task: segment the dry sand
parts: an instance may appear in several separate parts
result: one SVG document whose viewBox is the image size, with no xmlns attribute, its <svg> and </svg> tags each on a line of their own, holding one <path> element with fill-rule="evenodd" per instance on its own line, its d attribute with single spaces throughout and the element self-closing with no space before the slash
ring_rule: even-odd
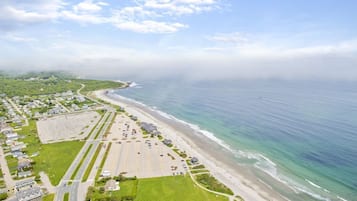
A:
<svg viewBox="0 0 357 201">
<path fill-rule="evenodd" d="M 184 161 L 170 148 L 165 145 L 156 138 L 152 138 L 148 135 L 144 136 L 137 124 L 125 115 L 118 115 L 110 130 L 110 134 L 105 139 L 112 142 L 111 148 L 103 168 L 103 171 L 110 171 L 112 177 L 124 172 L 126 176 L 136 176 L 139 178 L 146 178 L 164 176 L 168 176 L 176 174 L 185 174 L 186 172 L 184 167 L 185 165 Z M 135 129 L 137 133 L 132 133 L 133 129 Z"/>
<path fill-rule="evenodd" d="M 175 125 L 170 120 L 170 124 L 166 120 L 155 113 L 142 106 L 123 99 L 114 98 L 107 96 L 104 90 L 94 92 L 97 97 L 108 102 L 121 106 L 130 114 L 137 116 L 140 121 L 144 121 L 149 123 L 153 123 L 157 125 L 165 138 L 169 138 L 173 140 L 175 145 L 180 149 L 185 151 L 191 156 L 196 156 L 210 171 L 216 178 L 233 190 L 235 194 L 242 196 L 247 201 L 276 200 L 286 200 L 275 191 L 263 184 L 259 182 L 257 178 L 252 175 L 244 168 L 238 166 L 237 164 L 231 163 L 229 159 L 222 155 L 217 155 L 214 150 L 206 147 L 215 146 L 220 146 L 212 142 L 208 144 L 207 139 L 203 139 L 202 136 L 197 136 L 193 130 L 187 126 Z"/>
<path fill-rule="evenodd" d="M 89 133 L 95 125 L 99 120 L 100 116 L 97 112 L 89 111 L 90 112 L 77 113 L 61 115 L 37 121 L 37 126 L 39 137 L 42 143 L 50 143 L 59 141 L 79 139 L 84 139 Z"/>
</svg>

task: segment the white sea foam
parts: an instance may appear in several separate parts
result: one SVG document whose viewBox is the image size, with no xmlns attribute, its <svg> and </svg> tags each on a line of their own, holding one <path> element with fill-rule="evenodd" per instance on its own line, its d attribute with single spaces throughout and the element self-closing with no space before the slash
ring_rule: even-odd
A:
<svg viewBox="0 0 357 201">
<path fill-rule="evenodd" d="M 318 185 L 307 179 L 304 180 L 306 181 L 311 185 L 317 188 L 322 189 L 322 187 Z"/>
<path fill-rule="evenodd" d="M 206 137 L 219 145 L 227 150 L 232 152 L 238 158 L 243 158 L 256 160 L 253 167 L 255 167 L 271 176 L 276 180 L 286 185 L 296 193 L 303 193 L 307 194 L 316 199 L 324 201 L 330 201 L 330 199 L 318 194 L 313 192 L 305 186 L 294 181 L 290 178 L 284 175 L 279 173 L 278 170 L 277 165 L 267 157 L 262 154 L 258 153 L 248 152 L 245 151 L 232 149 L 229 145 L 222 140 L 216 137 L 213 133 L 208 131 L 201 128 L 197 125 L 189 123 L 183 120 L 177 118 L 169 114 L 159 110 L 158 108 L 153 106 L 151 107 L 143 103 L 114 93 L 109 94 L 114 98 L 124 99 L 125 100 L 142 106 L 152 111 L 169 120 L 173 120 L 182 124 L 188 126 L 198 134 L 204 135 Z M 308 180 L 306 180 L 309 184 L 317 188 L 322 189 L 326 192 L 330 192 L 329 191 Z M 347 201 L 342 198 L 339 197 L 340 200 Z"/>
<path fill-rule="evenodd" d="M 349 201 L 339 196 L 337 196 L 338 199 L 344 201 Z"/>
<path fill-rule="evenodd" d="M 131 82 L 129 86 L 131 88 L 142 88 L 142 86 L 141 86 L 135 82 Z"/>
</svg>

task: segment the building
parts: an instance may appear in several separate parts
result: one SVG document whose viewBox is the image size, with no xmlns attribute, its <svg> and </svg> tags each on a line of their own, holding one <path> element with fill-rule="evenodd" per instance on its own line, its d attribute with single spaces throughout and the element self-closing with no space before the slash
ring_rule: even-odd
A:
<svg viewBox="0 0 357 201">
<path fill-rule="evenodd" d="M 192 164 L 195 164 L 199 162 L 199 161 L 196 157 L 192 157 L 190 161 Z"/>
<path fill-rule="evenodd" d="M 108 170 L 104 170 L 101 174 L 102 177 L 110 177 L 111 176 L 111 172 Z"/>
<path fill-rule="evenodd" d="M 163 142 L 165 145 L 170 146 L 172 144 L 172 140 L 168 139 L 164 139 Z"/>
<path fill-rule="evenodd" d="M 16 192 L 16 199 L 19 201 L 41 201 L 42 199 L 42 193 L 40 187 L 35 187 L 33 188 L 32 188 Z"/>
<path fill-rule="evenodd" d="M 24 178 L 32 176 L 32 172 L 30 171 L 22 171 L 18 172 L 18 175 L 16 175 L 20 178 Z"/>
<path fill-rule="evenodd" d="M 31 189 L 32 187 L 35 183 L 35 181 L 31 178 L 32 179 L 28 179 L 20 181 L 15 184 L 15 189 L 18 191 L 24 188 L 30 187 Z"/>
<path fill-rule="evenodd" d="M 119 184 L 120 183 L 112 179 L 110 180 L 108 180 L 105 185 L 105 191 L 115 191 L 120 189 Z"/>
<path fill-rule="evenodd" d="M 20 172 L 21 169 L 22 171 L 26 169 L 28 170 L 28 169 L 32 167 L 31 160 L 24 158 L 20 158 L 18 162 L 18 164 L 17 168 Z"/>
<path fill-rule="evenodd" d="M 156 131 L 157 131 L 157 127 L 154 125 L 150 123 L 142 122 L 140 124 L 141 129 L 142 129 L 146 132 L 152 134 Z"/>
</svg>

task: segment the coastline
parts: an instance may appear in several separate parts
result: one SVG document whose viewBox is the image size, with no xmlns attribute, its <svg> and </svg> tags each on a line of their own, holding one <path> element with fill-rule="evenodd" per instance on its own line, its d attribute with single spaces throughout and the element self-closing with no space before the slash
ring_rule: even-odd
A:
<svg viewBox="0 0 357 201">
<path fill-rule="evenodd" d="M 246 200 L 260 201 L 267 200 L 288 200 L 263 183 L 250 172 L 248 168 L 245 168 L 230 159 L 229 153 L 222 155 L 223 150 L 221 146 L 207 137 L 199 133 L 188 125 L 181 123 L 169 118 L 166 118 L 158 113 L 144 106 L 120 97 L 113 97 L 107 94 L 105 89 L 93 93 L 96 97 L 112 104 L 119 105 L 125 109 L 129 113 L 138 117 L 140 120 L 156 124 L 165 137 L 173 140 L 175 145 L 182 150 L 186 151 L 189 155 L 198 157 L 201 162 L 206 166 L 215 177 L 227 186 L 232 189 L 235 194 L 241 196 Z M 215 151 L 220 149 L 220 154 Z"/>
</svg>

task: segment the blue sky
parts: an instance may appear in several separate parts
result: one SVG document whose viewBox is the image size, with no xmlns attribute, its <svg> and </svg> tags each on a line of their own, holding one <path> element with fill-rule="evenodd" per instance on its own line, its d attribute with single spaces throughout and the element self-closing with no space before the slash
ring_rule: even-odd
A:
<svg viewBox="0 0 357 201">
<path fill-rule="evenodd" d="M 130 75 L 145 71 L 147 76 L 178 74 L 199 79 L 246 78 L 269 78 L 274 77 L 289 78 L 357 79 L 357 2 L 345 0 L 253 0 L 249 1 L 209 0 L 64 0 L 1 0 L 0 5 L 0 69 L 42 70 L 55 69 L 71 70 L 86 75 L 111 76 L 114 72 L 119 75 Z"/>
</svg>

